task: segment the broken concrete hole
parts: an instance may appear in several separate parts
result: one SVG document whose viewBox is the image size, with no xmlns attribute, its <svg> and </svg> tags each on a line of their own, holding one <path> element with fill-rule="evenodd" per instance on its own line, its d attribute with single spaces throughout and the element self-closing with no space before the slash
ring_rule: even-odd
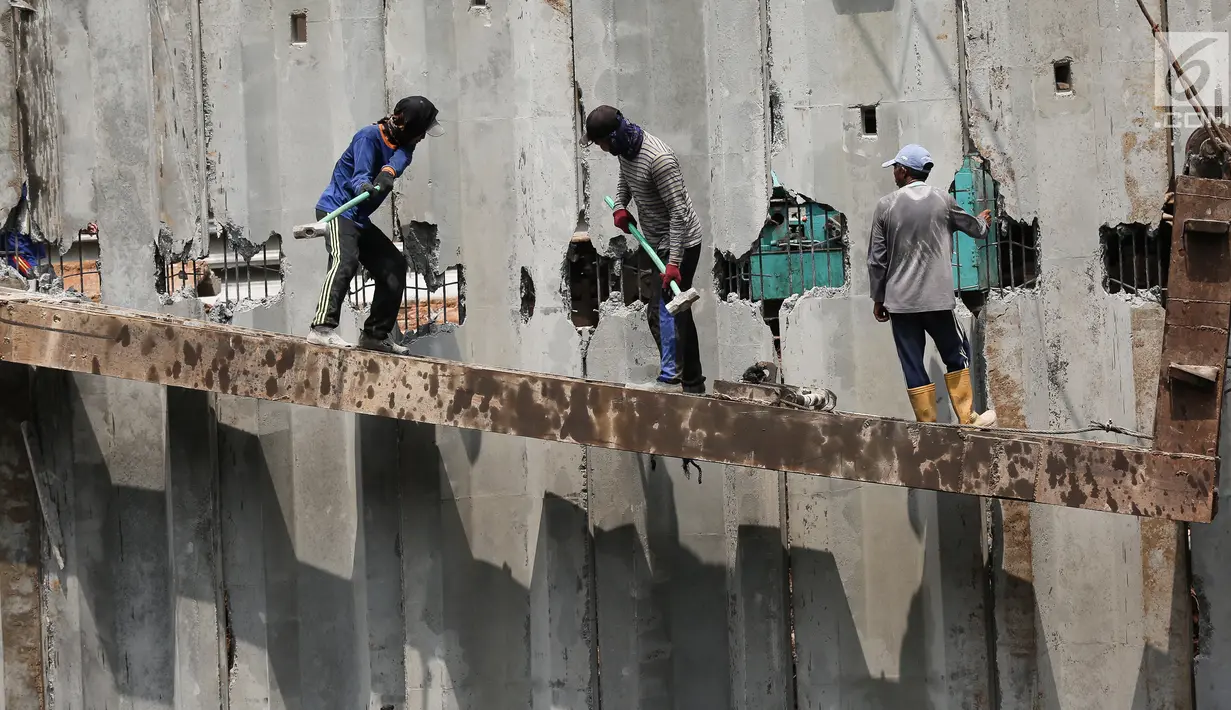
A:
<svg viewBox="0 0 1231 710">
<path fill-rule="evenodd" d="M 1104 270 L 1103 284 L 1107 293 L 1143 297 L 1165 304 L 1171 252 L 1171 223 L 1165 220 L 1154 226 L 1140 223 L 1123 223 L 1115 225 L 1105 225 L 1100 228 L 1100 239 Z"/>
<path fill-rule="evenodd" d="M 415 337 L 447 332 L 464 324 L 466 312 L 465 305 L 465 281 L 463 264 L 455 264 L 438 273 L 424 274 L 410 269 L 408 274 L 397 325 L 403 334 Z M 365 313 L 375 294 L 375 282 L 362 266 L 352 281 L 347 303 L 359 314 Z"/>
<path fill-rule="evenodd" d="M 846 285 L 849 271 L 848 235 L 845 215 L 828 205 L 814 201 L 781 185 L 775 176 L 768 214 L 763 227 L 747 252 L 738 257 L 715 250 L 714 277 L 721 300 L 736 298 L 760 303 L 763 318 L 773 334 L 776 351 L 780 348 L 780 315 L 784 301 L 811 292 L 839 291 Z"/>
<path fill-rule="evenodd" d="M 208 230 L 209 240 L 204 249 L 193 239 L 177 246 L 171 232 L 164 223 L 153 249 L 155 290 L 166 304 L 186 299 L 196 299 L 203 303 L 207 316 L 211 321 L 229 323 L 236 312 L 268 304 L 280 298 L 283 282 L 281 236 L 273 231 L 263 243 L 255 243 L 244 237 L 242 227 L 230 222 L 222 224 L 212 223 Z"/>
<path fill-rule="evenodd" d="M 627 306 L 637 302 L 648 303 L 654 267 L 639 250 L 636 257 L 629 257 L 626 239 L 617 237 L 610 240 L 606 255 L 600 254 L 591 241 L 588 233 L 576 233 L 568 248 L 563 269 L 566 302 L 569 303 L 571 319 L 576 328 L 597 327 L 602 303 L 612 301 Z"/>
<path fill-rule="evenodd" d="M 92 222 L 77 231 L 76 238 L 66 245 L 60 240 L 50 240 L 34 218 L 32 205 L 36 196 L 31 185 L 23 183 L 18 201 L 8 212 L 0 232 L 0 284 L 10 288 L 53 294 L 72 300 L 101 302 L 100 257 L 97 225 Z"/>
<path fill-rule="evenodd" d="M 521 303 L 520 312 L 523 322 L 529 322 L 534 313 L 535 307 L 535 287 L 531 276 L 527 268 L 523 266 L 520 270 L 520 295 Z"/>
</svg>

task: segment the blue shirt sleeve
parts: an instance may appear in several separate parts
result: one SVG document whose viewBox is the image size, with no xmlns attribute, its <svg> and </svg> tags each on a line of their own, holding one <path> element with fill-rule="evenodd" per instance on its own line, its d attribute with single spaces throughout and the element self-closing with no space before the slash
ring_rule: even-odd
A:
<svg viewBox="0 0 1231 710">
<path fill-rule="evenodd" d="M 407 150 L 404 148 L 398 148 L 390 157 L 384 169 L 391 169 L 395 178 L 401 176 L 412 161 L 413 149 Z"/>
<path fill-rule="evenodd" d="M 348 183 L 353 195 L 358 196 L 362 191 L 361 187 L 365 182 L 369 182 L 375 177 L 368 172 L 378 156 L 376 149 L 369 137 L 360 131 L 354 138 L 352 143 L 353 165 L 353 172 Z"/>
</svg>

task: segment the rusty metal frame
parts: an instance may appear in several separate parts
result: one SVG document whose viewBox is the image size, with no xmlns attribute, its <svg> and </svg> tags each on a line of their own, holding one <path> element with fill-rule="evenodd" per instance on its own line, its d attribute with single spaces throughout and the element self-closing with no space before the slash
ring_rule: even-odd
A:
<svg viewBox="0 0 1231 710">
<path fill-rule="evenodd" d="M 1168 273 L 1166 313 L 1155 421 L 1155 449 L 1187 454 L 1217 457 L 1224 389 L 1229 329 L 1231 325 L 1231 182 L 1186 176 L 1176 177 L 1170 269 Z M 1217 504 L 1217 477 L 1213 482 L 1212 516 Z"/>
<path fill-rule="evenodd" d="M 906 421 L 865 415 L 814 412 L 763 403 L 633 389 L 611 383 L 492 368 L 456 362 L 318 346 L 290 336 L 102 306 L 63 302 L 32 294 L 0 291 L 0 360 L 29 365 L 337 410 L 584 445 L 796 473 L 1187 521 L 1211 520 L 1217 461 L 1215 456 Z"/>
</svg>

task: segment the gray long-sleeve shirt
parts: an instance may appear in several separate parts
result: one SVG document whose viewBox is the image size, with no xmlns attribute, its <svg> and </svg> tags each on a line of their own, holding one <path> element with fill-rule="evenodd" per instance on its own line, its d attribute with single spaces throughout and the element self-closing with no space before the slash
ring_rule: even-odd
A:
<svg viewBox="0 0 1231 710">
<path fill-rule="evenodd" d="M 921 182 L 913 182 L 881 198 L 874 213 L 867 261 L 873 301 L 882 303 L 890 313 L 913 313 L 954 309 L 955 301 L 952 268 L 952 232 L 961 231 L 975 238 L 986 238 L 988 231 L 987 224 L 963 210 L 949 193 Z"/>
<path fill-rule="evenodd" d="M 683 250 L 699 244 L 702 239 L 701 224 L 684 184 L 681 168 L 674 152 L 662 141 L 647 132 L 644 136 L 641 149 L 633 160 L 620 156 L 620 174 L 615 209 L 626 209 L 632 200 L 636 202 L 638 227 L 646 239 L 656 250 L 669 252 L 669 263 L 680 265 Z"/>
</svg>

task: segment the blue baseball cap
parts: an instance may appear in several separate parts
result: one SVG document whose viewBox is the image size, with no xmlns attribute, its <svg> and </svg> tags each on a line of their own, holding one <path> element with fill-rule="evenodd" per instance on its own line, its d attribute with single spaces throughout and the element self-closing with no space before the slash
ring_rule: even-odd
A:
<svg viewBox="0 0 1231 710">
<path fill-rule="evenodd" d="M 929 172 L 934 164 L 931 156 L 927 150 L 916 144 L 909 144 L 902 147 L 894 158 L 883 163 L 881 167 L 890 167 L 897 164 L 907 168 L 921 172 Z"/>
</svg>

